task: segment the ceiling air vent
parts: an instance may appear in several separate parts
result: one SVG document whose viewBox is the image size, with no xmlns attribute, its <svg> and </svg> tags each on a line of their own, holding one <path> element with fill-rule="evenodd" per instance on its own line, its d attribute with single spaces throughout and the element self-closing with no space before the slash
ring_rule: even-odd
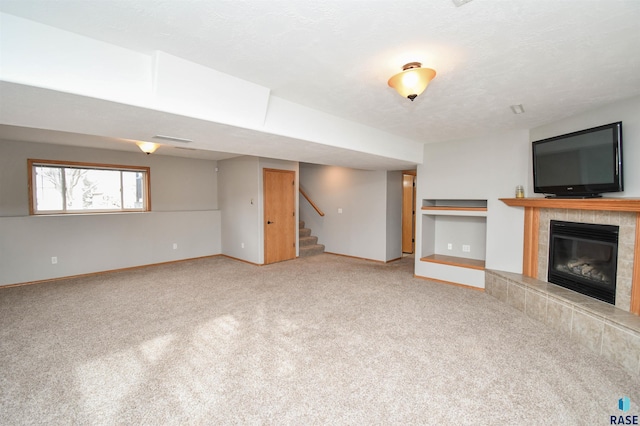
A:
<svg viewBox="0 0 640 426">
<path fill-rule="evenodd" d="M 456 7 L 459 7 L 467 3 L 468 3 L 473 0 L 452 0 L 452 1 Z"/>
<path fill-rule="evenodd" d="M 183 143 L 190 143 L 194 141 L 190 139 L 176 137 L 163 135 L 156 135 L 151 138 L 158 139 L 169 141 Z"/>
</svg>

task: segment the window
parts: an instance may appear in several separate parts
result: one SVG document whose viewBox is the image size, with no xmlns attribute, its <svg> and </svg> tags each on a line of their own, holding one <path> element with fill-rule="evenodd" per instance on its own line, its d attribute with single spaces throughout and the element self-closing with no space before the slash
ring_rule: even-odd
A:
<svg viewBox="0 0 640 426">
<path fill-rule="evenodd" d="M 150 169 L 146 167 L 125 166 L 29 159 L 30 214 L 54 214 L 138 211 L 150 211 L 149 187 Z"/>
</svg>

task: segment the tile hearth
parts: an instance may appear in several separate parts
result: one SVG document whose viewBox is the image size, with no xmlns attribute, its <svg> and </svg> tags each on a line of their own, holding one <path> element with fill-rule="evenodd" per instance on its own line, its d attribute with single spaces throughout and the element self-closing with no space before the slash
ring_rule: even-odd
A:
<svg viewBox="0 0 640 426">
<path fill-rule="evenodd" d="M 503 198 L 503 202 L 509 206 L 524 208 L 524 233 L 523 274 L 486 270 L 486 292 L 520 310 L 527 315 L 555 329 L 596 353 L 621 366 L 632 375 L 640 376 L 640 199 L 623 198 L 568 199 L 554 198 Z M 551 219 L 567 221 L 616 225 L 620 227 L 620 237 L 618 243 L 618 264 L 615 306 L 538 279 L 547 276 L 548 260 L 548 226 Z"/>
<path fill-rule="evenodd" d="M 630 373 L 640 377 L 640 317 L 606 303 L 556 285 L 525 276 L 521 274 L 486 269 L 485 292 L 523 312 L 528 316 L 553 328 L 594 352 L 621 366 Z"/>
</svg>

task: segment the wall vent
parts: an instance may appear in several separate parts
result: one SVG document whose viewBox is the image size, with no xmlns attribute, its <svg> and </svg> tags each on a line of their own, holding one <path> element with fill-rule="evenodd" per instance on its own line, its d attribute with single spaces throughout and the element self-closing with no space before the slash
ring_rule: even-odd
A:
<svg viewBox="0 0 640 426">
<path fill-rule="evenodd" d="M 164 135 L 156 135 L 151 138 L 158 139 L 160 139 L 174 142 L 185 143 L 190 143 L 194 141 L 190 139 L 176 137 Z"/>
</svg>

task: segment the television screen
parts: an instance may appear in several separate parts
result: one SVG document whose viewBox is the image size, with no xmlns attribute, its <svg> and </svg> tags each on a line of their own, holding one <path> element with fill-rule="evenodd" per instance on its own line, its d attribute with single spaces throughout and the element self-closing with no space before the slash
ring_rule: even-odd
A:
<svg viewBox="0 0 640 426">
<path fill-rule="evenodd" d="M 534 192 L 564 196 L 596 196 L 601 193 L 622 191 L 622 143 L 621 122 L 620 122 L 533 142 Z"/>
</svg>

